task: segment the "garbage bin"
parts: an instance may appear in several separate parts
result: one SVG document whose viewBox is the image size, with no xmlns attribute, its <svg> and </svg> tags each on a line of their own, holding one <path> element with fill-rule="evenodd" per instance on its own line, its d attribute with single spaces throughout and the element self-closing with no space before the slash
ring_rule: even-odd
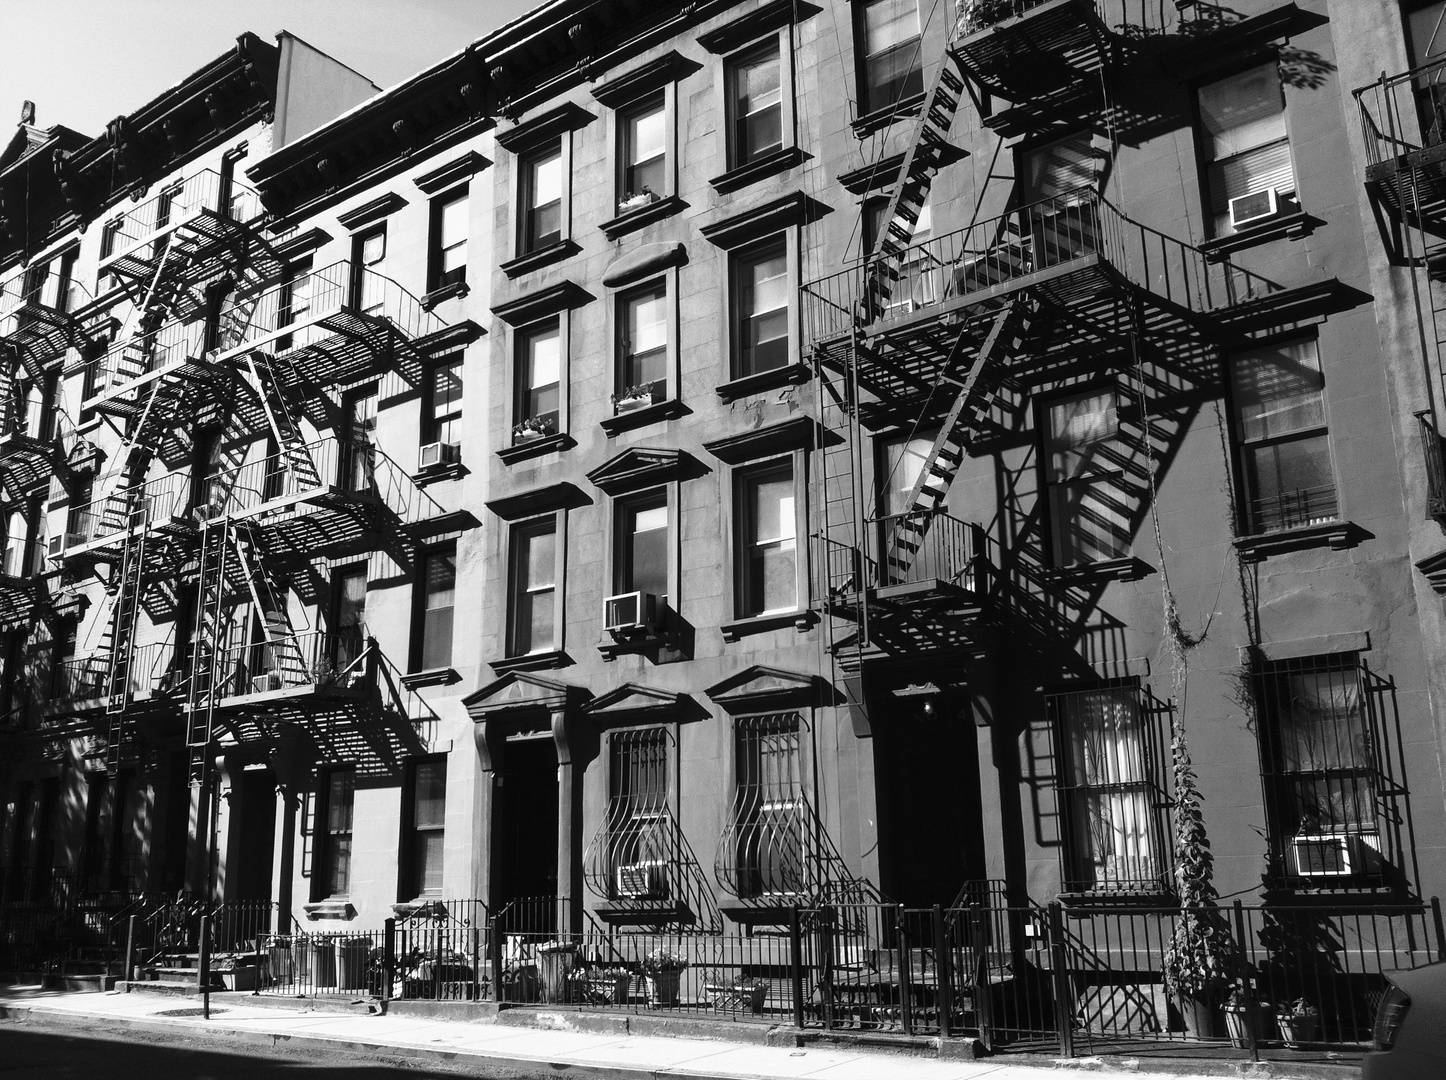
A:
<svg viewBox="0 0 1446 1080">
<path fill-rule="evenodd" d="M 340 990 L 367 990 L 367 974 L 371 943 L 368 937 L 342 937 L 335 940 L 335 972 L 337 977 L 335 984 Z"/>
<path fill-rule="evenodd" d="M 334 939 L 329 937 L 313 937 L 308 951 L 309 961 L 309 981 L 312 988 L 333 988 L 337 986 L 336 948 Z"/>
</svg>

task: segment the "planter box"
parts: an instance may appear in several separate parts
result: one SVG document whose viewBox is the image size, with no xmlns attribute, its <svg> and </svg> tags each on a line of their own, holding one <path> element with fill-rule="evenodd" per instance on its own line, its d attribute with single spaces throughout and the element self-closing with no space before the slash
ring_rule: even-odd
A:
<svg viewBox="0 0 1446 1080">
<path fill-rule="evenodd" d="M 680 991 L 681 971 L 664 971 L 646 977 L 647 993 L 649 1004 L 655 1008 L 676 1007 L 680 1002 Z"/>
<path fill-rule="evenodd" d="M 612 977 L 589 976 L 585 981 L 584 990 L 587 1002 L 591 1004 L 607 1005 L 624 1005 L 628 1003 L 631 984 L 630 974 Z"/>
<path fill-rule="evenodd" d="M 768 989 L 766 985 L 739 986 L 715 984 L 705 984 L 705 990 L 714 1008 L 720 1011 L 746 1012 L 755 1015 L 762 1015 L 763 1005 Z"/>
</svg>

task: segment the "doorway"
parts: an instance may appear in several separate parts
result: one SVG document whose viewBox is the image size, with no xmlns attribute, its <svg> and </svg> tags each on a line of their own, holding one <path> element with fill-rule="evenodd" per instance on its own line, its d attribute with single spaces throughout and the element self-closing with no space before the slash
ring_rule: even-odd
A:
<svg viewBox="0 0 1446 1080">
<path fill-rule="evenodd" d="M 507 930 L 551 935 L 556 932 L 558 869 L 558 763 L 551 733 L 545 736 L 507 740 L 503 751 L 494 817 L 495 853 L 493 859 L 494 896 L 499 908 L 508 910 Z"/>
<path fill-rule="evenodd" d="M 271 768 L 247 769 L 240 774 L 240 826 L 236 833 L 239 843 L 235 850 L 239 864 L 235 867 L 236 885 L 233 895 L 236 900 L 269 902 L 272 897 L 274 841 L 276 810 L 276 782 Z"/>
</svg>

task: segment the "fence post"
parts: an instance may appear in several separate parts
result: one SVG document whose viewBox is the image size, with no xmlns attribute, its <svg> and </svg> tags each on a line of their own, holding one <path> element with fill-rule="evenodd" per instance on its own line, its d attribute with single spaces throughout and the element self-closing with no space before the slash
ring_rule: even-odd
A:
<svg viewBox="0 0 1446 1080">
<path fill-rule="evenodd" d="M 1443 924 L 1442 910 L 1439 897 L 1433 896 L 1431 900 L 1431 905 L 1434 925 L 1437 937 L 1437 961 L 1446 960 L 1446 928 Z"/>
<path fill-rule="evenodd" d="M 381 980 L 381 1000 L 386 1003 L 391 1000 L 394 973 L 397 967 L 395 934 L 396 930 L 396 918 L 386 918 L 384 922 L 383 954 Z"/>
<path fill-rule="evenodd" d="M 912 1006 L 912 986 L 911 953 L 908 940 L 906 911 L 901 904 L 894 908 L 895 934 L 895 948 L 898 966 L 899 1002 L 901 1023 L 905 1034 L 911 1037 L 914 1033 Z"/>
<path fill-rule="evenodd" d="M 203 1019 L 209 1019 L 210 1009 L 210 926 L 211 918 L 209 914 L 202 914 L 200 919 L 198 981 L 203 1003 Z"/>
<path fill-rule="evenodd" d="M 498 921 L 494 919 L 489 925 L 489 959 L 491 974 L 491 997 L 494 1002 L 502 1002 L 502 928 Z"/>
<path fill-rule="evenodd" d="M 253 996 L 259 996 L 262 978 L 262 943 L 264 935 L 258 932 L 253 941 L 254 956 L 253 971 Z"/>
<path fill-rule="evenodd" d="M 1060 902 L 1056 900 L 1048 904 L 1048 920 L 1057 1030 L 1062 1054 L 1067 1057 L 1073 1057 L 1075 1052 L 1069 1000 L 1071 996 L 1069 974 L 1066 967 L 1062 913 Z"/>
<path fill-rule="evenodd" d="M 986 920 L 985 910 L 977 906 L 969 908 L 970 930 L 970 941 L 974 954 L 972 981 L 974 1005 L 980 1041 L 986 1051 L 993 1052 L 993 1002 L 988 970 L 988 935 L 990 928 Z"/>
<path fill-rule="evenodd" d="M 126 922 L 126 970 L 126 993 L 130 993 L 130 985 L 136 976 L 136 918 L 133 914 Z M 1438 942 L 1441 937 L 1437 937 Z"/>
<path fill-rule="evenodd" d="M 1258 1038 L 1257 1028 L 1260 1022 L 1254 991 L 1247 973 L 1245 958 L 1249 953 L 1246 935 L 1243 902 L 1237 898 L 1233 903 L 1234 928 L 1238 947 L 1242 956 L 1238 978 L 1244 1010 L 1241 1019 L 1247 1045 L 1251 1051 L 1253 1060 L 1259 1061 Z"/>
<path fill-rule="evenodd" d="M 949 1038 L 952 1015 L 952 951 L 946 934 L 942 908 L 935 904 L 932 914 L 935 960 L 936 996 L 939 1018 L 939 1033 L 941 1038 Z"/>
<path fill-rule="evenodd" d="M 800 912 L 797 905 L 793 905 L 790 914 L 790 968 L 793 1014 L 793 1021 L 796 1028 L 802 1029 L 804 1025 L 803 992 L 803 956 Z"/>
</svg>

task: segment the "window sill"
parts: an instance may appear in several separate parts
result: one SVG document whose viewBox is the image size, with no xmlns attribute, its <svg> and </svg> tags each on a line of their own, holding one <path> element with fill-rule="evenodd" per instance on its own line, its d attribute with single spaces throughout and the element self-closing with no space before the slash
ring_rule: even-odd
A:
<svg viewBox="0 0 1446 1080">
<path fill-rule="evenodd" d="M 570 666 L 573 660 L 561 649 L 552 651 L 533 653 L 491 661 L 489 665 L 495 674 L 500 675 L 515 671 L 528 671 L 552 669 Z"/>
<path fill-rule="evenodd" d="M 500 263 L 497 268 L 510 278 L 515 278 L 543 267 L 563 260 L 581 251 L 581 246 L 568 239 L 522 255 L 506 262 Z"/>
<path fill-rule="evenodd" d="M 730 170 L 708 181 L 719 195 L 731 193 L 767 177 L 789 170 L 802 163 L 806 156 L 800 147 L 795 146 L 780 149 L 742 166 Z"/>
<path fill-rule="evenodd" d="M 469 470 L 459 461 L 431 467 L 414 472 L 410 478 L 415 486 L 422 488 L 439 482 L 459 479 L 468 474 Z"/>
<path fill-rule="evenodd" d="M 688 208 L 688 204 L 675 194 L 646 205 L 621 213 L 598 226 L 609 240 L 613 240 L 658 221 L 674 215 Z"/>
<path fill-rule="evenodd" d="M 1094 562 L 1053 569 L 1048 572 L 1048 577 L 1052 580 L 1063 584 L 1102 580 L 1135 581 L 1155 572 L 1155 568 L 1142 560 L 1131 556 L 1122 558 Z"/>
<path fill-rule="evenodd" d="M 1347 521 L 1335 521 L 1322 524 L 1293 528 L 1255 535 L 1234 537 L 1233 543 L 1241 560 L 1248 563 L 1258 562 L 1272 555 L 1307 549 L 1326 547 L 1336 550 L 1345 550 L 1356 546 L 1370 536 L 1363 528 Z"/>
<path fill-rule="evenodd" d="M 779 629 L 792 625 L 800 632 L 806 632 L 817 620 L 817 614 L 809 609 L 746 617 L 720 626 L 724 642 L 737 642 L 740 638 Z"/>
<path fill-rule="evenodd" d="M 864 114 L 852 122 L 851 126 L 856 137 L 862 139 L 887 126 L 897 120 L 917 116 L 925 100 L 926 95 L 921 93 L 909 97 L 889 106 Z"/>
<path fill-rule="evenodd" d="M 528 440 L 500 449 L 496 453 L 499 459 L 509 466 L 521 461 L 555 451 L 562 452 L 570 449 L 576 445 L 575 440 L 564 431 L 553 435 Z"/>
<path fill-rule="evenodd" d="M 729 403 L 740 398 L 764 392 L 787 385 L 801 385 L 811 378 L 812 372 L 807 364 L 796 362 L 763 372 L 734 379 L 715 387 L 715 391 L 723 403 Z"/>
<path fill-rule="evenodd" d="M 402 675 L 399 680 L 408 690 L 415 691 L 421 688 L 440 685 L 451 685 L 459 681 L 461 677 L 457 671 L 450 667 L 443 667 Z"/>
<path fill-rule="evenodd" d="M 605 636 L 596 647 L 603 662 L 609 663 L 624 655 L 641 655 L 655 665 L 671 663 L 693 658 L 691 626 L 675 629 L 662 629 L 650 631 L 633 636 Z"/>
<path fill-rule="evenodd" d="M 661 401 L 651 405 L 618 414 L 600 421 L 600 425 L 609 438 L 615 437 L 619 433 L 666 420 L 676 419 L 689 412 L 676 398 Z"/>
<path fill-rule="evenodd" d="M 1297 240 L 1311 234 L 1320 221 L 1302 210 L 1275 219 L 1269 222 L 1237 232 L 1228 236 L 1203 242 L 1199 246 L 1208 258 L 1220 259 L 1235 251 L 1241 250 L 1282 238 Z"/>
<path fill-rule="evenodd" d="M 470 288 L 465 281 L 461 281 L 442 286 L 425 294 L 419 301 L 424 311 L 430 312 L 439 304 L 449 299 L 456 298 L 465 298 L 470 292 Z"/>
<path fill-rule="evenodd" d="M 330 920 L 340 920 L 349 921 L 356 918 L 357 912 L 355 908 L 349 901 L 342 899 L 332 899 L 319 902 L 304 904 L 303 909 L 309 921 Z"/>
<path fill-rule="evenodd" d="M 1138 889 L 1089 890 L 1061 892 L 1056 897 L 1065 908 L 1073 905 L 1086 905 L 1092 907 L 1121 906 L 1128 907 L 1143 906 L 1169 908 L 1177 906 L 1179 902 L 1178 897 L 1167 889 L 1159 887 L 1142 887 Z"/>
<path fill-rule="evenodd" d="M 690 919 L 692 915 L 691 909 L 681 901 L 655 901 L 641 900 L 628 903 L 613 901 L 593 909 L 593 914 L 604 923 L 622 926 L 658 926 L 666 923 L 683 922 Z"/>
</svg>

